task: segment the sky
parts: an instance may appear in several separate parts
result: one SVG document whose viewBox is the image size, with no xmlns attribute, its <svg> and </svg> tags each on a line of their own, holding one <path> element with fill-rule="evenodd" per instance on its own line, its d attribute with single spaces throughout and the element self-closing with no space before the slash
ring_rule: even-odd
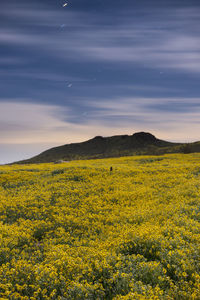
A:
<svg viewBox="0 0 200 300">
<path fill-rule="evenodd" d="M 150 132 L 158 138 L 170 141 L 187 142 L 200 140 L 200 0 L 63 0 L 0 0 L 0 164 L 28 158 L 54 146 L 83 141 L 98 135 L 107 136 L 122 134 L 132 134 L 139 131 Z"/>
</svg>

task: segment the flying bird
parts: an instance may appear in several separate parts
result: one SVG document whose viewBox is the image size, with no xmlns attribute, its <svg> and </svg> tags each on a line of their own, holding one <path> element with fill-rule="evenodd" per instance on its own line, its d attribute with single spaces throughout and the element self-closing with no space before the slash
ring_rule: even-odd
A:
<svg viewBox="0 0 200 300">
<path fill-rule="evenodd" d="M 63 4 L 63 7 L 65 7 L 69 4 L 67 2 Z"/>
</svg>

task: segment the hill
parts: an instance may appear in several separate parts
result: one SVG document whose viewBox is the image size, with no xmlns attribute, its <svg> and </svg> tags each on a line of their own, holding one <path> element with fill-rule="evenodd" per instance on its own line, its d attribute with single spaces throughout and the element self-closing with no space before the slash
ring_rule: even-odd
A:
<svg viewBox="0 0 200 300">
<path fill-rule="evenodd" d="M 17 163 L 21 164 L 38 163 L 42 163 L 62 161 L 68 161 L 80 159 L 92 159 L 103 158 L 116 157 L 136 155 L 160 155 L 168 153 L 183 153 L 200 152 L 200 142 L 191 143 L 187 144 L 181 143 L 174 143 L 158 139 L 150 133 L 143 132 L 139 132 L 132 135 L 120 135 L 108 137 L 97 136 L 87 141 L 79 143 L 74 143 L 56 147 L 49 149 L 29 159 L 17 162 Z"/>
</svg>

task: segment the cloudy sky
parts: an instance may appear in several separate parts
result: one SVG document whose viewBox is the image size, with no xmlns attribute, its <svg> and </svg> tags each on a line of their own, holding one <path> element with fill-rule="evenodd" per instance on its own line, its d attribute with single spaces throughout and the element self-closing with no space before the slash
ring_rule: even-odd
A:
<svg viewBox="0 0 200 300">
<path fill-rule="evenodd" d="M 66 1 L 54 0 L 0 0 L 0 164 L 30 157 L 50 147 L 85 140 L 96 135 L 132 134 L 138 131 L 148 131 L 160 138 L 172 141 L 193 141 L 200 140 L 200 5 L 199 0 L 74 0 Z"/>
</svg>

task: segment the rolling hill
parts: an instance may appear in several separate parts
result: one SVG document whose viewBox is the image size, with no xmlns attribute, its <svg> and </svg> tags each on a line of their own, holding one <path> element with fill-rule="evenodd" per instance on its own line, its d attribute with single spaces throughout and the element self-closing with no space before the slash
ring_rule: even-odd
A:
<svg viewBox="0 0 200 300">
<path fill-rule="evenodd" d="M 159 155 L 167 153 L 177 153 L 181 152 L 185 153 L 196 152 L 200 152 L 200 142 L 192 143 L 188 144 L 178 143 L 174 143 L 158 139 L 150 133 L 143 132 L 139 132 L 132 135 L 120 135 L 108 137 L 97 136 L 87 141 L 79 143 L 74 143 L 52 148 L 41 153 L 40 154 L 29 159 L 17 162 L 21 164 L 37 163 L 41 163 L 63 161 L 69 161 L 79 159 L 92 159 L 101 158 L 116 157 L 134 155 Z"/>
</svg>

